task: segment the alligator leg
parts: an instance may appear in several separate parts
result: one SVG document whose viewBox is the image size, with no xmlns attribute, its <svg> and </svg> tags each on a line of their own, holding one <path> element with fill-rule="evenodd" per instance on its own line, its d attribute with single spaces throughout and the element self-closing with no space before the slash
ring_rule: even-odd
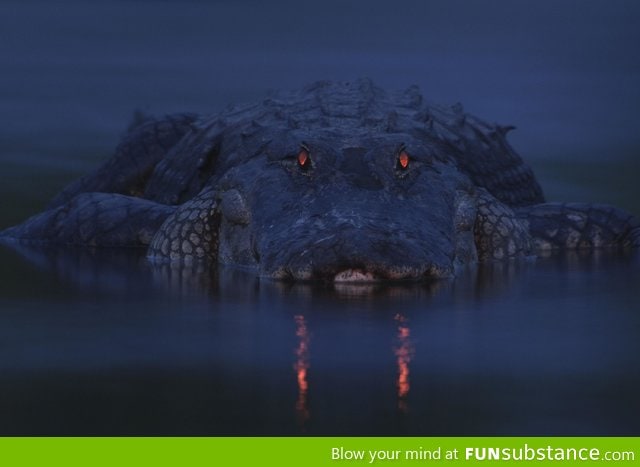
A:
<svg viewBox="0 0 640 467">
<path fill-rule="evenodd" d="M 628 247 L 640 247 L 640 220 L 620 209 L 604 204 L 570 203 L 544 203 L 516 209 L 517 215 L 526 225 L 533 239 L 534 247 L 538 250 L 565 249 Z"/>
<path fill-rule="evenodd" d="M 166 260 L 175 261 L 179 260 L 188 263 L 197 260 L 217 261 L 218 249 L 218 236 L 221 217 L 215 192 L 208 188 L 191 200 L 183 204 L 172 214 L 168 217 L 155 234 L 148 249 L 148 258 L 154 261 L 161 261 Z"/>
<path fill-rule="evenodd" d="M 67 186 L 49 204 L 49 208 L 57 207 L 67 202 L 80 193 L 93 192 L 118 193 L 133 196 L 142 196 L 145 190 L 146 185 L 155 167 L 166 155 L 169 151 L 191 128 L 196 116 L 189 114 L 179 114 L 165 117 L 161 119 L 149 119 L 131 128 L 124 137 L 116 149 L 114 156 L 110 158 L 100 167 Z"/>
<path fill-rule="evenodd" d="M 0 240 L 12 240 L 43 243 L 94 246 L 141 247 L 148 245 L 162 223 L 177 208 L 138 198 L 116 194 L 98 193 L 83 193 L 73 198 L 65 204 L 36 215 L 19 225 L 0 232 Z"/>
<path fill-rule="evenodd" d="M 532 254 L 532 246 L 531 237 L 524 222 L 518 218 L 513 209 L 500 201 L 484 189 L 478 189 L 476 218 L 474 228 L 474 234 L 478 260 L 482 261 L 493 260 L 501 261 L 510 258 L 524 257 Z"/>
</svg>

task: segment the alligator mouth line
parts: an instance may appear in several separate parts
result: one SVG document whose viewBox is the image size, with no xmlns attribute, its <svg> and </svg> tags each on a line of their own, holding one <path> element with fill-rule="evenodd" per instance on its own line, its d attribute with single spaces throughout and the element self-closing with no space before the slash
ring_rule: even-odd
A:
<svg viewBox="0 0 640 467">
<path fill-rule="evenodd" d="M 380 282 L 380 278 L 371 272 L 363 271 L 359 269 L 346 269 L 339 272 L 335 275 L 333 279 L 334 283 L 365 283 Z"/>
<path fill-rule="evenodd" d="M 278 268 L 269 273 L 263 274 L 263 277 L 278 281 L 330 283 L 340 285 L 358 284 L 406 283 L 429 282 L 433 280 L 448 279 L 454 276 L 448 268 L 434 265 L 418 268 L 395 266 L 365 265 L 359 264 L 343 264 L 337 267 L 333 266 L 314 268 L 310 265 L 308 267 L 294 268 L 286 266 Z"/>
</svg>

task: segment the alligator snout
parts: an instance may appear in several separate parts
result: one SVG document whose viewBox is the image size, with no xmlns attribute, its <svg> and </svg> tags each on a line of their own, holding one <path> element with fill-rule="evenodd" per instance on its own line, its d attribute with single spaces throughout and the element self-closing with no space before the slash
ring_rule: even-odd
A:
<svg viewBox="0 0 640 467">
<path fill-rule="evenodd" d="M 376 282 L 381 279 L 372 273 L 356 269 L 346 269 L 339 272 L 334 276 L 333 281 L 337 283 L 348 283 L 371 282 Z"/>
<path fill-rule="evenodd" d="M 441 250 L 442 245 L 433 244 L 432 248 L 418 236 L 407 235 L 406 232 L 396 232 L 389 229 L 388 225 L 351 227 L 331 229 L 335 233 L 312 232 L 308 225 L 302 224 L 299 231 L 291 233 L 275 249 L 271 244 L 264 248 L 260 266 L 262 275 L 276 280 L 319 281 L 342 283 L 360 283 L 384 281 L 419 281 L 430 279 L 451 277 L 453 273 L 450 257 Z"/>
</svg>

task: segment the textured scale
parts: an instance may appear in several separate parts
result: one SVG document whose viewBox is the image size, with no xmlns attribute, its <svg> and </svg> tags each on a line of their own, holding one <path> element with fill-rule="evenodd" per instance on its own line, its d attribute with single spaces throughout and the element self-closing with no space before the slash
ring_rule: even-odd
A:
<svg viewBox="0 0 640 467">
<path fill-rule="evenodd" d="M 167 137 L 142 137 L 143 150 L 129 151 L 130 140 L 137 142 L 136 134 L 131 134 L 116 151 L 127 155 L 130 168 L 119 156 L 109 160 L 93 177 L 89 176 L 58 199 L 64 199 L 83 191 L 94 191 L 98 180 L 102 190 L 130 194 L 167 204 L 179 204 L 193 197 L 215 172 L 217 155 L 225 152 L 225 146 L 235 145 L 236 141 L 226 141 L 222 137 L 229 127 L 241 127 L 245 138 L 264 129 L 269 131 L 293 129 L 314 131 L 318 128 L 333 128 L 352 131 L 357 135 L 367 134 L 408 133 L 427 141 L 433 148 L 437 157 L 454 160 L 461 171 L 466 172 L 477 185 L 485 188 L 502 202 L 514 206 L 534 204 L 544 201 L 542 191 L 531 170 L 514 151 L 506 140 L 507 129 L 498 125 L 492 125 L 465 114 L 459 105 L 445 107 L 426 104 L 416 87 L 392 95 L 375 87 L 368 79 L 351 84 L 318 82 L 300 91 L 272 97 L 260 105 L 233 107 L 211 118 L 189 116 L 172 116 L 167 119 L 179 129 Z M 120 174 L 115 181 L 104 174 Z M 162 125 L 155 120 L 144 125 Z M 122 174 L 139 173 L 128 178 Z M 163 143 L 167 139 L 175 145 Z"/>
<path fill-rule="evenodd" d="M 582 203 L 547 203 L 531 170 L 509 144 L 506 136 L 513 127 L 489 123 L 465 112 L 462 105 L 444 106 L 428 103 L 416 86 L 397 92 L 386 92 L 365 79 L 350 83 L 318 82 L 298 91 L 274 94 L 257 103 L 234 106 L 212 116 L 185 114 L 141 120 L 129 129 L 112 157 L 94 171 L 65 188 L 44 212 L 0 233 L 0 241 L 94 246 L 146 247 L 148 257 L 157 262 L 218 263 L 254 269 L 259 275 L 276 279 L 353 281 L 434 279 L 453 276 L 462 267 L 480 261 L 500 261 L 531 256 L 548 249 L 637 248 L 640 244 L 640 222 L 630 214 L 611 206 Z"/>
</svg>

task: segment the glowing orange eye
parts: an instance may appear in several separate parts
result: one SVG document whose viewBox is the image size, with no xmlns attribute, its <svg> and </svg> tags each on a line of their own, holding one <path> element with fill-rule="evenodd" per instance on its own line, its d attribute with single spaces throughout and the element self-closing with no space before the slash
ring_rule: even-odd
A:
<svg viewBox="0 0 640 467">
<path fill-rule="evenodd" d="M 309 162 L 309 152 L 305 149 L 301 149 L 299 153 L 298 154 L 297 159 L 299 166 L 304 168 L 308 166 Z"/>
<path fill-rule="evenodd" d="M 407 152 L 403 151 L 399 154 L 398 159 L 398 164 L 399 168 L 405 169 L 407 168 L 409 164 L 410 158 Z"/>
</svg>

